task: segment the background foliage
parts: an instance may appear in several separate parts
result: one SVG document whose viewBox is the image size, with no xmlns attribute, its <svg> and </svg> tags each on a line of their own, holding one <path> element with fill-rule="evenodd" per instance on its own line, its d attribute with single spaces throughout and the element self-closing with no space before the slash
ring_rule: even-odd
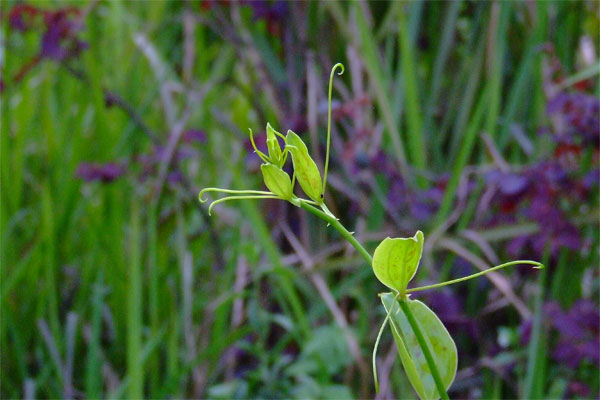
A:
<svg viewBox="0 0 600 400">
<path fill-rule="evenodd" d="M 376 294 L 384 289 L 358 255 L 317 219 L 282 201 L 230 203 L 217 207 L 211 219 L 195 197 L 202 186 L 262 189 L 258 157 L 250 152 L 247 128 L 260 133 L 268 120 L 277 130 L 299 132 L 323 166 L 326 119 L 326 85 L 331 65 L 343 61 L 347 72 L 335 81 L 329 206 L 371 251 L 385 236 L 412 236 L 418 228 L 425 232 L 425 256 L 413 284 L 425 284 L 462 276 L 513 258 L 538 259 L 549 267 L 541 274 L 524 267 L 444 290 L 414 295 L 430 304 L 450 330 L 459 348 L 459 371 L 449 396 L 459 398 L 520 398 L 598 397 L 599 388 L 599 209 L 599 2 L 284 2 L 274 1 L 25 2 L 3 1 L 1 7 L 1 250 L 0 393 L 1 397 L 272 397 L 375 397 L 368 357 L 384 313 Z M 397 359 L 392 335 L 384 335 L 379 361 L 381 398 L 415 397 Z"/>
</svg>

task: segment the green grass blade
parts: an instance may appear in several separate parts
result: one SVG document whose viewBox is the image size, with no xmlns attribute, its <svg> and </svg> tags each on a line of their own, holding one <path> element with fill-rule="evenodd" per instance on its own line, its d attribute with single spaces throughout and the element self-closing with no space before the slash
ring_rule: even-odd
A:
<svg viewBox="0 0 600 400">
<path fill-rule="evenodd" d="M 131 207 L 131 220 L 129 240 L 128 286 L 127 301 L 127 375 L 130 380 L 127 393 L 129 398 L 134 399 L 140 399 L 144 397 L 144 370 L 142 364 L 141 354 L 142 328 L 142 293 L 141 252 L 140 229 L 141 221 L 139 200 L 134 196 L 132 196 Z"/>
<path fill-rule="evenodd" d="M 398 9 L 398 19 L 400 56 L 402 67 L 406 97 L 406 112 L 407 130 L 406 135 L 409 148 L 407 153 L 410 161 L 420 170 L 424 170 L 427 162 L 427 147 L 424 138 L 422 115 L 418 90 L 419 82 L 416 67 L 415 56 L 409 35 L 408 27 L 405 14 L 404 7 L 400 6 Z M 416 180 L 421 187 L 425 186 L 427 181 L 420 176 Z"/>
</svg>

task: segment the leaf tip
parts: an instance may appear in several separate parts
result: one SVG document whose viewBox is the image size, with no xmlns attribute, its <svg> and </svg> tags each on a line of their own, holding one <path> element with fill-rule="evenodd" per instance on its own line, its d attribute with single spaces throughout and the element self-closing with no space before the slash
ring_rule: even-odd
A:
<svg viewBox="0 0 600 400">
<path fill-rule="evenodd" d="M 414 238 L 416 242 L 420 243 L 424 242 L 424 235 L 422 231 L 418 229 L 413 238 Z"/>
</svg>

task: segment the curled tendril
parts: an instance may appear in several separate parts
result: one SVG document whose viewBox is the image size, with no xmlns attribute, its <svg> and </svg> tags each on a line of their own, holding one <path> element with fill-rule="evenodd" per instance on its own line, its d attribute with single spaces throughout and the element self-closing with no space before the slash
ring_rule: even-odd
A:
<svg viewBox="0 0 600 400">
<path fill-rule="evenodd" d="M 201 190 L 198 196 L 199 203 L 206 203 L 208 200 L 202 198 L 203 194 L 207 192 L 214 192 L 231 194 L 252 195 L 273 195 L 273 193 L 268 191 L 248 190 L 234 190 L 209 187 Z"/>
<path fill-rule="evenodd" d="M 328 117 L 327 134 L 326 157 L 324 169 L 324 174 L 321 194 L 324 196 L 327 178 L 329 158 L 330 149 L 331 131 L 331 114 L 332 92 L 332 87 L 334 75 L 336 69 L 340 69 L 338 76 L 343 74 L 345 70 L 344 65 L 340 63 L 336 63 L 333 67 L 331 71 L 330 76 L 328 96 Z"/>
</svg>

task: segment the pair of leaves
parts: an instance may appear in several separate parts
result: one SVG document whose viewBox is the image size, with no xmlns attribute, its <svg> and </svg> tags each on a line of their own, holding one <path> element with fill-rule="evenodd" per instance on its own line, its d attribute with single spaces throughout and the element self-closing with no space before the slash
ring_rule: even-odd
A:
<svg viewBox="0 0 600 400">
<path fill-rule="evenodd" d="M 385 285 L 395 292 L 382 294 L 381 299 L 385 309 L 390 318 L 392 330 L 401 360 L 409 380 L 421 399 L 435 399 L 440 397 L 431 371 L 420 345 L 407 317 L 397 303 L 397 297 L 407 305 L 408 311 L 412 314 L 424 337 L 425 344 L 431 353 L 445 389 L 453 382 L 457 366 L 457 351 L 454 342 L 446 329 L 434 312 L 421 302 L 407 299 L 406 292 L 407 285 L 416 273 L 422 255 L 424 240 L 424 234 L 419 230 L 412 238 L 387 238 L 381 242 L 374 253 L 372 265 L 376 277 Z"/>
<path fill-rule="evenodd" d="M 393 293 L 385 293 L 380 296 L 386 312 L 390 315 L 391 326 L 395 341 L 402 364 L 411 384 L 421 399 L 436 399 L 440 397 L 428 364 L 414 332 L 406 316 L 399 306 Z M 436 314 L 423 303 L 417 300 L 399 300 L 405 301 L 418 324 L 434 360 L 442 382 L 446 390 L 450 387 L 456 374 L 458 357 L 456 345 L 445 327 Z"/>
</svg>

